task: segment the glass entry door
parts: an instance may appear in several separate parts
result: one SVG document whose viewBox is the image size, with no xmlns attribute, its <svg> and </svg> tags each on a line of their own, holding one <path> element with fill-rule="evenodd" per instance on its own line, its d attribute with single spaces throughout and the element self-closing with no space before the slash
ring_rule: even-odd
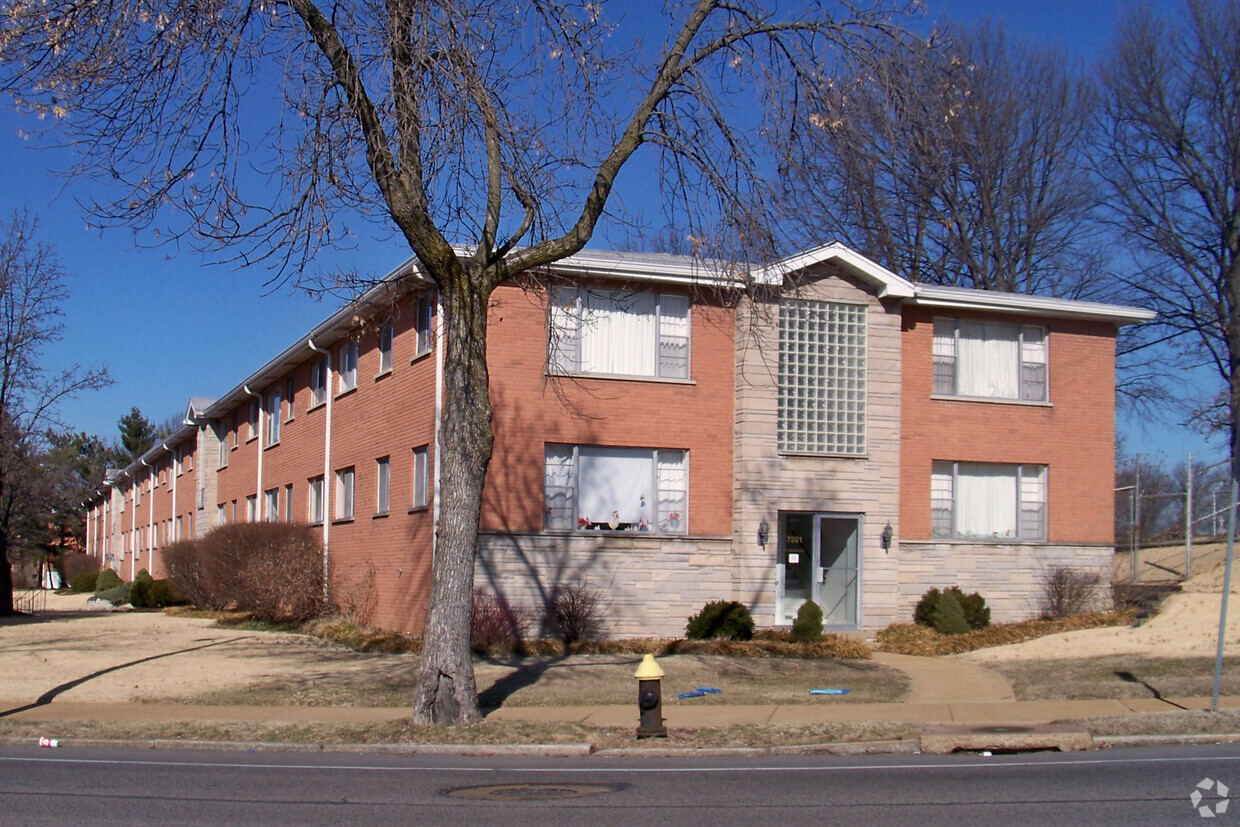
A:
<svg viewBox="0 0 1240 827">
<path fill-rule="evenodd" d="M 807 600 L 815 600 L 824 610 L 824 627 L 839 629 L 859 629 L 859 545 L 861 517 L 856 515 L 789 513 L 781 516 L 778 560 L 779 582 L 777 593 L 776 621 L 780 625 L 792 625 L 800 606 Z"/>
</svg>

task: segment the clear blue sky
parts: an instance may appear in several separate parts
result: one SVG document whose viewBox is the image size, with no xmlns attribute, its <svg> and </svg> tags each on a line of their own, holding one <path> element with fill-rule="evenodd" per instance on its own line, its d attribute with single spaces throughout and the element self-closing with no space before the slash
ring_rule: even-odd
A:
<svg viewBox="0 0 1240 827">
<path fill-rule="evenodd" d="M 129 232 L 90 230 L 73 197 L 81 191 L 52 172 L 67 164 L 55 151 L 38 149 L 19 135 L 19 123 L 7 101 L 0 110 L 0 146 L 7 160 L 0 169 L 0 207 L 6 213 L 23 206 L 41 218 L 40 240 L 54 244 L 70 274 L 71 299 L 65 307 L 65 338 L 46 354 L 49 367 L 72 362 L 107 363 L 115 384 L 62 406 L 61 417 L 72 428 L 114 437 L 116 421 L 135 404 L 155 421 L 182 412 L 190 395 L 222 395 L 337 307 L 333 299 L 322 300 L 264 287 L 269 272 L 206 265 L 194 252 L 164 248 L 140 250 Z M 968 24 L 990 17 L 1002 20 L 1010 33 L 1057 46 L 1081 61 L 1092 62 L 1109 43 L 1119 11 L 1130 4 L 1120 0 L 924 0 L 927 17 Z M 1162 424 L 1146 428 L 1121 420 L 1131 449 L 1162 453 L 1177 462 L 1187 450 L 1202 458 L 1220 455 L 1221 448 L 1184 429 Z M 359 248 L 349 261 L 360 270 L 382 275 L 409 255 L 398 241 L 375 242 Z M 1179 10 L 1179 2 L 1160 0 L 1157 8 Z M 324 257 L 325 271 L 337 261 Z"/>
</svg>

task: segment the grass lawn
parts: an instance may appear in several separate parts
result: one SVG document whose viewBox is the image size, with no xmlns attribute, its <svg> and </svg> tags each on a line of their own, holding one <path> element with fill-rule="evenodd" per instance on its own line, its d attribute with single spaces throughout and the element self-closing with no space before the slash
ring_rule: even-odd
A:
<svg viewBox="0 0 1240 827">
<path fill-rule="evenodd" d="M 1000 673 L 1012 683 L 1017 700 L 1088 699 L 1106 699 L 1208 696 L 1212 692 L 1215 665 L 1214 658 L 1159 658 L 1128 655 L 1116 655 L 1103 657 L 992 663 L 985 666 Z M 1240 695 L 1240 658 L 1224 658 L 1222 695 Z"/>
<path fill-rule="evenodd" d="M 848 688 L 850 694 L 832 698 L 833 703 L 885 702 L 901 700 L 908 693 L 909 681 L 903 673 L 867 660 L 821 660 L 690 655 L 674 655 L 658 658 L 664 671 L 663 688 L 665 703 L 677 703 L 676 695 L 703 686 L 721 689 L 722 693 L 680 702 L 698 704 L 795 704 L 812 702 L 811 688 Z M 635 703 L 637 684 L 634 674 L 641 657 L 625 655 L 575 655 L 476 659 L 475 674 L 483 707 L 512 706 L 562 706 Z M 192 703 L 228 705 L 317 705 L 399 707 L 410 704 L 417 656 L 349 653 L 353 657 L 370 660 L 366 670 L 306 672 L 293 679 L 286 678 L 237 690 L 194 696 Z"/>
</svg>

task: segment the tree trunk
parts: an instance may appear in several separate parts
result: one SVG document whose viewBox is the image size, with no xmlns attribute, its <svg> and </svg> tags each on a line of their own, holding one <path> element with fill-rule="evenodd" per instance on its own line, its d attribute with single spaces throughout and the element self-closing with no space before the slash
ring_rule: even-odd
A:
<svg viewBox="0 0 1240 827">
<path fill-rule="evenodd" d="M 15 614 L 13 595 L 12 565 L 8 557 L 8 546 L 7 539 L 0 533 L 0 617 L 8 617 Z"/>
<path fill-rule="evenodd" d="M 491 411 L 486 356 L 487 292 L 475 286 L 451 287 L 441 282 L 441 323 L 444 335 L 444 393 L 439 446 L 440 476 L 435 494 L 439 506 L 431 593 L 413 707 L 413 723 L 447 725 L 473 723 L 481 720 L 470 650 L 473 581 L 480 508 L 486 471 L 492 452 Z M 461 282 L 469 282 L 469 275 L 462 275 Z"/>
</svg>

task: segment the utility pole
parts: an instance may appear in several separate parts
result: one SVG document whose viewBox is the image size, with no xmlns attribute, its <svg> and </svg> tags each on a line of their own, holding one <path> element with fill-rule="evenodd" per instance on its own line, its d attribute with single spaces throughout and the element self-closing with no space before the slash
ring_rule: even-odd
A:
<svg viewBox="0 0 1240 827">
<path fill-rule="evenodd" d="M 1192 454 L 1188 452 L 1186 464 L 1186 495 L 1185 518 L 1186 540 L 1186 556 L 1184 576 L 1186 580 L 1191 576 L 1192 560 L 1193 526 L 1193 471 Z"/>
</svg>

